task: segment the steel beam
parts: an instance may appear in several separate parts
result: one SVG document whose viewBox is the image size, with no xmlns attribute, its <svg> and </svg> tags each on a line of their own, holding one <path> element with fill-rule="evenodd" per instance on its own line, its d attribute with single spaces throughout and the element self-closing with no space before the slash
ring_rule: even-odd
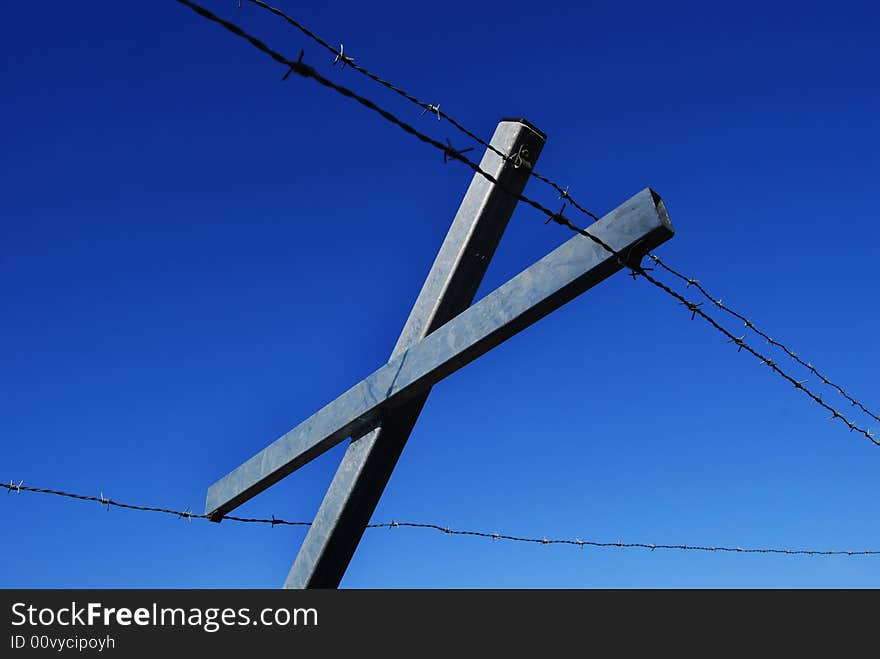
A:
<svg viewBox="0 0 880 659">
<path fill-rule="evenodd" d="M 516 205 L 516 198 L 509 193 L 522 193 L 529 177 L 529 167 L 535 164 L 546 138 L 524 120 L 501 120 L 489 145 L 504 154 L 522 154 L 529 163 L 505 160 L 488 148 L 479 166 L 496 178 L 500 185 L 492 184 L 483 176 L 475 174 L 392 353 L 391 360 L 466 309 L 471 303 Z M 429 390 L 401 406 L 378 427 L 350 443 L 323 500 L 284 584 L 284 588 L 333 588 L 338 587 L 428 396 Z"/>
<path fill-rule="evenodd" d="M 623 267 L 617 257 L 586 237 L 576 236 L 395 358 L 267 447 L 209 488 L 205 511 L 213 518 L 217 519 L 348 437 L 363 435 L 382 422 L 382 416 L 391 409 L 413 399 L 450 374 L 616 272 Z M 616 251 L 636 257 L 671 238 L 673 229 L 660 197 L 649 189 L 645 189 L 591 226 L 589 231 Z"/>
</svg>

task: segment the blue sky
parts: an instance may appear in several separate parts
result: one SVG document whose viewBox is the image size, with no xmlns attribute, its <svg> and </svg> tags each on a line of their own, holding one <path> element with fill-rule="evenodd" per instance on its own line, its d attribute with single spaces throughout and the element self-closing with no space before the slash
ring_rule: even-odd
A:
<svg viewBox="0 0 880 659">
<path fill-rule="evenodd" d="M 207 486 L 386 361 L 471 176 L 467 170 L 342 97 L 282 70 L 264 55 L 175 2 L 98 3 L 12 3 L 0 24 L 3 143 L 1 162 L 0 478 L 130 502 L 201 511 Z M 678 235 L 656 252 L 806 357 L 876 412 L 878 363 L 875 246 L 880 236 L 877 219 L 880 11 L 865 3 L 739 3 L 723 8 L 702 3 L 314 3 L 307 5 L 277 3 L 370 68 L 447 111 L 487 140 L 502 116 L 525 116 L 550 136 L 538 166 L 594 211 L 604 214 L 649 184 L 663 196 Z M 651 286 L 619 274 L 436 386 L 374 516 L 510 534 L 633 542 L 836 549 L 880 549 L 874 501 L 880 450 L 841 424 Z M 0 497 L 6 539 L 0 552 L 0 585 L 8 587 L 278 587 L 305 535 L 301 529 L 193 522 L 25 493 Z M 342 587 L 879 587 L 878 557 L 787 557 L 533 546 L 398 529 L 367 531 Z M 300 51 L 320 72 L 371 97 L 436 138 L 471 147 L 465 138 L 350 70 L 333 69 L 327 53 L 254 5 L 204 1 L 292 57 Z M 483 296 L 571 236 L 523 205 L 516 211 L 478 295 Z M 341 445 L 239 509 L 242 514 L 311 520 L 342 454 Z M 533 179 L 525 193 L 552 207 L 559 203 L 553 191 Z M 830 389 L 823 396 L 850 410 Z"/>
</svg>

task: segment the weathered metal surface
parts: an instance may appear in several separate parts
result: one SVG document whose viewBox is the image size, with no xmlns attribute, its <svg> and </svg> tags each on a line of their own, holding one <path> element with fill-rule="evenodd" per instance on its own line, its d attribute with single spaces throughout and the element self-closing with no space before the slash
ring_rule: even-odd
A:
<svg viewBox="0 0 880 659">
<path fill-rule="evenodd" d="M 350 443 L 285 581 L 285 588 L 328 588 L 338 586 L 430 392 L 425 392 L 397 409 L 378 427 Z M 479 166 L 499 181 L 499 185 L 492 184 L 483 176 L 475 174 L 392 353 L 392 359 L 464 310 L 470 305 L 518 201 L 510 193 L 521 194 L 530 175 L 525 162 L 505 160 L 488 148 Z M 531 166 L 535 164 L 546 138 L 522 120 L 501 120 L 489 144 L 503 154 L 523 154 Z"/>
<path fill-rule="evenodd" d="M 576 236 L 402 353 L 210 487 L 205 510 L 215 518 L 223 515 L 348 437 L 362 435 L 382 422 L 382 415 L 421 394 L 448 375 L 624 267 L 617 257 L 586 237 Z M 590 227 L 590 232 L 617 252 L 636 255 L 653 248 L 672 237 L 673 230 L 659 195 L 646 188 Z"/>
</svg>

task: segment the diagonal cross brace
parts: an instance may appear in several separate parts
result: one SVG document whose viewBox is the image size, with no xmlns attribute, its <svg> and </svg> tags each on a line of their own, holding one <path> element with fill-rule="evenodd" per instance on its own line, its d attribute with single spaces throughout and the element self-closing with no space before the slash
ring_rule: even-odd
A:
<svg viewBox="0 0 880 659">
<path fill-rule="evenodd" d="M 384 414 L 427 390 L 445 377 L 621 269 L 622 265 L 616 256 L 586 237 L 576 236 L 395 358 L 254 456 L 209 488 L 206 506 L 207 515 L 217 519 L 348 437 L 359 436 L 381 423 Z M 589 231 L 618 253 L 627 254 L 634 260 L 672 237 L 673 229 L 660 196 L 646 188 L 591 226 Z"/>
<path fill-rule="evenodd" d="M 497 185 L 476 173 L 472 180 L 391 355 L 391 360 L 467 308 L 473 299 L 517 203 L 515 195 L 522 192 L 545 141 L 546 137 L 525 121 L 502 119 L 479 166 L 498 181 Z M 285 588 L 336 588 L 343 576 L 429 395 L 429 390 L 396 409 L 384 419 L 382 425 L 350 443 L 310 527 L 284 584 Z M 517 156 L 512 159 L 501 159 L 499 152 Z"/>
</svg>

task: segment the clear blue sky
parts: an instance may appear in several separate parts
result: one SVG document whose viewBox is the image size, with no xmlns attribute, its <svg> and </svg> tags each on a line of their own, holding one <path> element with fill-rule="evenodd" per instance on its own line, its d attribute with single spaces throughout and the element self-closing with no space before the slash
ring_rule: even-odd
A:
<svg viewBox="0 0 880 659">
<path fill-rule="evenodd" d="M 208 485 L 386 361 L 470 178 L 468 171 L 344 98 L 296 76 L 280 83 L 283 69 L 250 46 L 171 0 L 161 2 L 11 3 L 0 26 L 3 137 L 0 161 L 0 296 L 0 479 L 201 512 Z M 826 371 L 876 411 L 878 362 L 876 277 L 880 12 L 870 3 L 648 3 L 310 3 L 278 3 L 364 64 L 452 114 L 487 139 L 501 116 L 524 116 L 550 135 L 538 166 L 596 212 L 605 213 L 649 184 L 664 197 L 678 235 L 657 252 Z M 651 286 L 619 274 L 436 386 L 374 517 L 524 535 L 661 543 L 880 550 L 875 501 L 880 449 L 839 423 Z M 275 587 L 281 584 L 305 533 L 299 529 L 193 522 L 25 493 L 0 497 L 0 585 L 11 587 Z M 753 556 L 521 545 L 399 529 L 366 532 L 343 587 L 619 587 L 880 586 L 880 559 Z M 321 72 L 372 97 L 436 137 L 470 147 L 462 136 L 351 71 L 332 68 L 328 54 L 256 6 L 205 0 L 206 6 L 234 20 L 294 57 L 300 50 Z M 571 236 L 530 208 L 518 208 L 478 295 L 484 295 Z M 311 520 L 341 456 L 340 446 L 239 509 L 242 514 Z M 533 180 L 525 192 L 553 208 L 558 203 L 552 190 Z"/>
</svg>

